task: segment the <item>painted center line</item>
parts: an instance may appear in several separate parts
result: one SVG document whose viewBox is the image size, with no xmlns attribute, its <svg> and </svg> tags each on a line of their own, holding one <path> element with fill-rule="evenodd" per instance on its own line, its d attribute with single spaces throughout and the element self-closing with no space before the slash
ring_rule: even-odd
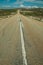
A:
<svg viewBox="0 0 43 65">
<path fill-rule="evenodd" d="M 20 20 L 19 25 L 20 23 L 20 29 L 21 41 L 22 49 L 23 61 L 23 65 L 27 65 L 26 53 L 25 48 L 24 42 L 23 31 L 23 27 L 24 27 L 22 22 Z"/>
</svg>

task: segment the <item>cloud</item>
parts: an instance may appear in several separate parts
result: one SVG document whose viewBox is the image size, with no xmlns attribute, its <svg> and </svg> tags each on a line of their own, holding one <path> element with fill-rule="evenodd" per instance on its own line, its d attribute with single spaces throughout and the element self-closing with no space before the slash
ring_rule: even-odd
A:
<svg viewBox="0 0 43 65">
<path fill-rule="evenodd" d="M 14 5 L 21 4 L 23 4 L 23 2 L 14 2 Z"/>
<path fill-rule="evenodd" d="M 13 7 L 27 7 L 25 8 L 29 7 L 28 8 L 34 7 L 37 8 L 39 5 L 40 7 L 43 6 L 42 3 L 43 5 L 43 0 L 4 0 L 3 2 L 6 3 L 5 6 L 6 8 Z M 0 6 L 2 6 L 2 3 L 1 4 Z M 33 4 L 34 6 L 32 6 Z M 4 5 L 4 4 L 3 3 L 3 5 Z M 9 5 L 10 5 L 10 6 L 9 7 Z M 35 6 L 35 5 L 36 5 L 37 6 Z"/>
<path fill-rule="evenodd" d="M 20 6 L 21 7 L 25 7 L 22 3 Z"/>
<path fill-rule="evenodd" d="M 32 6 L 32 8 L 40 8 L 37 6 Z"/>
<path fill-rule="evenodd" d="M 24 2 L 30 2 L 34 3 L 43 4 L 43 0 L 24 0 Z"/>
<path fill-rule="evenodd" d="M 38 8 L 38 6 L 24 6 L 27 8 Z"/>
<path fill-rule="evenodd" d="M 21 6 L 20 4 L 20 7 L 29 8 L 40 8 L 37 6 L 26 6 L 22 4 Z"/>
<path fill-rule="evenodd" d="M 25 2 L 24 1 L 18 0 L 12 4 L 17 5 L 21 5 Z"/>
<path fill-rule="evenodd" d="M 9 8 L 12 6 L 8 5 L 4 6 L 6 5 L 2 6 L 2 7 Z"/>
<path fill-rule="evenodd" d="M 38 8 L 37 4 L 41 5 L 42 4 L 43 4 L 42 0 L 16 0 L 18 1 L 14 2 L 14 5 L 17 6 L 19 5 L 19 7 L 27 7 L 25 8 L 29 7 L 28 8 L 34 7 L 32 8 Z M 25 3 L 29 2 L 33 3 L 34 5 L 34 6 L 30 6 L 32 5 L 28 6 L 25 6 L 24 3 L 27 4 Z M 35 5 L 36 4 L 36 7 Z M 35 4 L 34 4 L 34 3 L 35 3 Z"/>
</svg>

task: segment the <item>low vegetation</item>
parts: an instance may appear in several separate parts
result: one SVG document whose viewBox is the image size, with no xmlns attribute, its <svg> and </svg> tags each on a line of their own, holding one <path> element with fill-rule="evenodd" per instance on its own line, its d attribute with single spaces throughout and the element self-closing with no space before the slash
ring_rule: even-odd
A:
<svg viewBox="0 0 43 65">
<path fill-rule="evenodd" d="M 14 9 L 0 9 L 0 18 L 7 17 L 11 15 L 15 15 L 16 14 L 18 9 L 21 11 L 19 12 L 25 16 L 29 16 L 36 17 L 34 18 L 40 21 L 42 21 L 43 17 L 43 8 L 29 8 L 31 9 L 23 8 L 16 8 Z"/>
<path fill-rule="evenodd" d="M 4 17 L 8 17 L 10 15 L 16 14 L 17 13 L 17 9 L 0 9 L 0 18 Z"/>
<path fill-rule="evenodd" d="M 26 16 L 32 16 L 37 18 L 41 21 L 43 18 L 43 8 L 33 8 L 31 9 L 22 9 L 20 13 Z"/>
</svg>

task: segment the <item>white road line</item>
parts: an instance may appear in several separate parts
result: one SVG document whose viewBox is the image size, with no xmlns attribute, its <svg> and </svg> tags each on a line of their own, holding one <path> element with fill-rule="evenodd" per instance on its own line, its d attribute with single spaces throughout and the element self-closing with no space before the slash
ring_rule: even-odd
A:
<svg viewBox="0 0 43 65">
<path fill-rule="evenodd" d="M 20 23 L 20 28 L 21 40 L 22 49 L 23 61 L 23 65 L 27 65 L 26 53 L 25 48 L 24 42 L 23 33 L 22 27 L 23 25 L 21 21 Z"/>
</svg>

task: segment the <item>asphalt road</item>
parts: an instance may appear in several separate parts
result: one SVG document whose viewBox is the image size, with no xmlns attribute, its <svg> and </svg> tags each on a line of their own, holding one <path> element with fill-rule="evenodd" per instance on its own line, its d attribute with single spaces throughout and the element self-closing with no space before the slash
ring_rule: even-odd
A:
<svg viewBox="0 0 43 65">
<path fill-rule="evenodd" d="M 20 15 L 19 13 L 9 18 L 4 19 L 0 20 L 0 65 L 23 65 L 23 59 L 22 50 L 21 41 L 20 32 L 20 28 L 19 21 L 21 21 L 23 25 L 23 33 L 25 46 L 26 56 L 27 61 L 27 65 L 43 65 L 43 22 L 41 22 L 31 19 L 33 18 L 28 18 L 22 15 Z"/>
<path fill-rule="evenodd" d="M 25 45 L 27 56 L 28 65 L 43 65 L 43 22 L 40 22 L 31 18 L 31 17 L 28 18 L 22 15 L 20 15 L 22 21 L 24 26 L 24 30 L 23 28 L 24 35 Z"/>
<path fill-rule="evenodd" d="M 0 21 L 0 65 L 22 65 L 23 61 L 22 60 L 22 54 L 21 50 L 22 52 L 21 48 L 20 35 L 19 25 L 18 20 L 18 15 L 16 15 L 10 18 L 8 18 L 1 20 Z"/>
</svg>

